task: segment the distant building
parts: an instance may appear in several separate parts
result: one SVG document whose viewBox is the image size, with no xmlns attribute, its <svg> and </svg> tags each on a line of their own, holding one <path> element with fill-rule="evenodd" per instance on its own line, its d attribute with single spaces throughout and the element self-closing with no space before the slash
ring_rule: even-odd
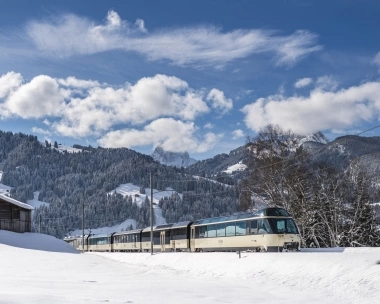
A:
<svg viewBox="0 0 380 304">
<path fill-rule="evenodd" d="M 31 232 L 31 212 L 34 208 L 29 205 L 16 200 L 4 194 L 0 194 L 0 229 L 23 233 L 24 232 Z"/>
</svg>

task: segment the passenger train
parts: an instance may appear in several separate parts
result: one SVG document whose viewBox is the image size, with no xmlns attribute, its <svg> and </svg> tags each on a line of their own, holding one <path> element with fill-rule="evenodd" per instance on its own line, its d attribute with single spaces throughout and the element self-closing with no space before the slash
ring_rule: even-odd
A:
<svg viewBox="0 0 380 304">
<path fill-rule="evenodd" d="M 210 251 L 233 251 L 244 250 L 278 252 L 285 250 L 299 251 L 301 240 L 299 231 L 296 224 L 289 213 L 284 208 L 266 208 L 255 212 L 197 220 L 193 222 L 188 221 L 171 224 L 166 224 L 153 227 L 153 251 L 158 252 L 181 251 L 195 252 Z M 82 240 L 84 240 L 84 251 L 134 252 L 147 252 L 151 250 L 151 244 L 150 240 L 151 228 L 146 228 L 108 234 L 98 234 L 75 237 L 65 237 L 65 241 L 78 249 L 82 251 Z"/>
</svg>

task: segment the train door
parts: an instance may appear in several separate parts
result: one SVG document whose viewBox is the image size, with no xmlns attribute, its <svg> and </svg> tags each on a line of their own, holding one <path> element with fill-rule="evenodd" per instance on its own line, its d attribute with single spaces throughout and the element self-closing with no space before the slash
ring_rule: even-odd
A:
<svg viewBox="0 0 380 304">
<path fill-rule="evenodd" d="M 195 252 L 195 227 L 191 227 L 190 236 L 190 250 L 191 252 Z"/>
<path fill-rule="evenodd" d="M 165 230 L 163 231 L 161 231 L 160 238 L 161 252 L 165 252 Z"/>
</svg>

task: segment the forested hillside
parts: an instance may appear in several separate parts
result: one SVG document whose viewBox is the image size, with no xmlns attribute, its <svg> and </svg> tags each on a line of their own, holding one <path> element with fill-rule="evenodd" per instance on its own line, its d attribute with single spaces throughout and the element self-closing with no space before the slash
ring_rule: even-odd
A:
<svg viewBox="0 0 380 304">
<path fill-rule="evenodd" d="M 240 199 L 241 209 L 246 209 L 253 205 L 260 204 L 285 207 L 295 218 L 301 231 L 304 246 L 326 247 L 345 246 L 380 246 L 379 219 L 379 208 L 380 196 L 378 163 L 370 160 L 375 160 L 380 151 L 379 138 L 364 138 L 353 136 L 339 138 L 331 143 L 311 147 L 298 144 L 297 136 L 289 131 L 285 131 L 278 127 L 269 125 L 247 143 L 247 147 L 249 151 L 247 178 L 240 183 L 241 195 Z"/>
<path fill-rule="evenodd" d="M 39 200 L 51 203 L 34 210 L 34 227 L 37 227 L 37 221 L 41 212 L 43 220 L 44 232 L 61 237 L 71 229 L 81 227 L 82 206 L 84 202 L 86 217 L 85 228 L 95 228 L 121 222 L 129 218 L 136 219 L 138 227 L 144 227 L 149 225 L 149 200 L 137 207 L 133 197 L 124 197 L 109 192 L 124 183 L 132 183 L 143 188 L 149 187 L 149 174 L 154 173 L 153 187 L 160 190 L 170 187 L 179 192 L 184 194 L 183 199 L 177 207 L 169 207 L 173 212 L 166 212 L 170 217 L 170 221 L 175 221 L 182 218 L 195 218 L 199 215 L 209 217 L 233 212 L 237 210 L 237 196 L 233 188 L 205 180 L 197 180 L 185 174 L 183 170 L 172 167 L 164 166 L 155 161 L 149 156 L 124 148 L 113 149 L 89 148 L 80 153 L 65 153 L 59 152 L 53 147 L 38 142 L 36 137 L 8 132 L 0 132 L 1 162 L 3 173 L 2 183 L 12 187 L 11 196 L 23 202 L 33 198 L 33 191 L 40 191 Z M 195 205 L 200 207 L 188 208 L 189 213 L 184 213 L 182 205 L 187 206 Z M 223 206 L 215 207 L 214 201 L 223 202 Z M 203 195 L 208 192 L 214 194 Z"/>
</svg>

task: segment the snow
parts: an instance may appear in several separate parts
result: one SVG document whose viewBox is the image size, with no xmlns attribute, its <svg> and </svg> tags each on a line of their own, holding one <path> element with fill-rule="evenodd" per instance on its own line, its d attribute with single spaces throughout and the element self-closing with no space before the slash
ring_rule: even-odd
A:
<svg viewBox="0 0 380 304">
<path fill-rule="evenodd" d="M 239 163 L 234 165 L 227 168 L 227 170 L 222 171 L 229 174 L 231 174 L 236 171 L 244 171 L 247 167 L 246 165 L 241 163 L 240 161 Z"/>
<path fill-rule="evenodd" d="M 9 193 L 11 191 L 11 187 L 3 184 L 1 182 L 0 185 L 0 193 Z"/>
<path fill-rule="evenodd" d="M 33 210 L 34 208 L 31 206 L 27 204 L 21 202 L 12 198 L 5 194 L 1 193 L 0 192 L 0 197 L 1 199 L 10 203 L 29 210 Z"/>
<path fill-rule="evenodd" d="M 0 230 L 0 248 L 8 248 L 4 245 L 26 249 L 35 250 L 54 252 L 77 253 L 79 252 L 76 249 L 67 243 L 48 235 L 35 233 L 18 233 L 2 230 Z M 31 259 L 26 259 L 29 261 Z"/>
<path fill-rule="evenodd" d="M 32 200 L 28 200 L 27 203 L 28 204 L 34 207 L 34 208 L 38 208 L 42 206 L 43 205 L 49 206 L 50 203 L 45 202 L 41 201 L 38 200 L 39 195 L 39 191 L 35 191 L 34 193 L 33 191 L 34 197 Z"/>
<path fill-rule="evenodd" d="M 79 149 L 63 145 L 59 144 L 58 143 L 58 148 L 51 147 L 54 149 L 62 153 L 65 151 L 68 153 L 78 153 L 84 151 L 81 149 Z"/>
<path fill-rule="evenodd" d="M 152 255 L 148 253 L 96 253 L 74 254 L 67 252 L 68 244 L 49 236 L 29 233 L 23 234 L 0 231 L 0 303 L 38 303 L 42 304 L 59 303 L 164 303 L 199 304 L 224 303 L 228 304 L 243 303 L 273 304 L 282 303 L 319 303 L 351 303 L 372 304 L 379 303 L 380 293 L 379 263 L 380 248 L 362 248 L 323 250 L 311 250 L 293 253 L 241 253 L 241 260 L 236 253 L 159 253 Z M 34 250 L 27 249 L 31 244 Z"/>
<path fill-rule="evenodd" d="M 140 194 L 140 187 L 135 185 L 131 183 L 122 184 L 114 190 L 110 191 L 109 194 L 111 194 L 115 192 L 120 194 L 124 196 L 132 196 L 137 205 L 141 205 L 146 199 L 147 196 L 150 200 L 150 196 L 151 188 L 145 188 L 145 194 Z M 162 224 L 166 224 L 166 220 L 162 215 L 162 210 L 158 205 L 160 199 L 164 197 L 168 197 L 172 196 L 175 191 L 171 188 L 166 188 L 166 191 L 161 191 L 153 188 L 153 199 L 154 207 L 155 223 L 158 225 Z M 178 194 L 182 199 L 182 194 Z"/>
</svg>

